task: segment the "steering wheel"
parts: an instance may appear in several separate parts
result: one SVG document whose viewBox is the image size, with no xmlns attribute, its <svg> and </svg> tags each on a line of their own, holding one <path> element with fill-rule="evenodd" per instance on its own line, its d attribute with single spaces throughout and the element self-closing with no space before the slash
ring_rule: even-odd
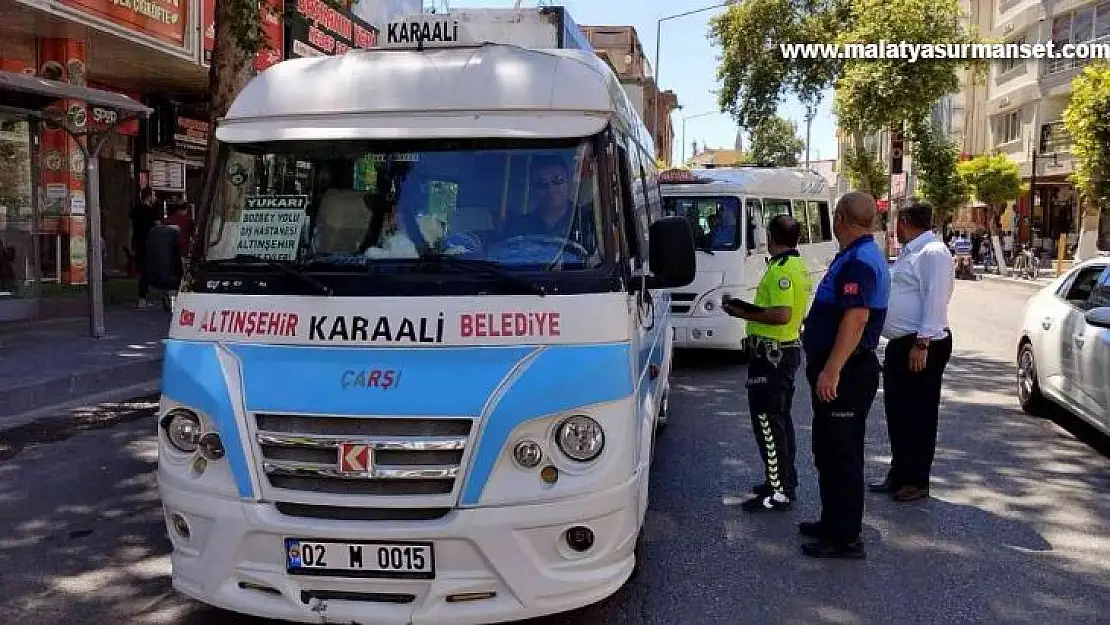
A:
<svg viewBox="0 0 1110 625">
<path fill-rule="evenodd" d="M 559 245 L 559 250 L 552 262 L 547 265 L 548 271 L 559 263 L 562 255 L 569 248 L 584 259 L 588 259 L 591 255 L 589 251 L 582 245 L 567 238 L 545 235 L 522 235 L 509 238 L 501 244 L 506 246 L 525 241 L 530 241 L 541 244 Z"/>
</svg>

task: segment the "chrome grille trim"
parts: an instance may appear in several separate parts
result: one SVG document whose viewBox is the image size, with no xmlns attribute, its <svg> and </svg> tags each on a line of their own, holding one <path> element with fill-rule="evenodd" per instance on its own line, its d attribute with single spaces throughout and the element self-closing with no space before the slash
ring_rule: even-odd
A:
<svg viewBox="0 0 1110 625">
<path fill-rule="evenodd" d="M 354 436 L 331 435 L 289 434 L 261 431 L 257 433 L 257 441 L 262 445 L 281 447 L 324 449 L 336 449 L 343 443 L 366 444 L 376 451 L 459 451 L 465 449 L 467 444 L 467 437 L 369 437 L 365 438 Z"/>
<path fill-rule="evenodd" d="M 464 469 L 475 445 L 472 439 L 478 429 L 475 417 L 345 415 L 256 412 L 250 414 L 248 438 L 253 449 L 255 467 L 262 482 L 263 498 L 297 505 L 371 509 L 388 508 L 450 508 L 456 505 L 463 482 Z M 338 451 L 343 443 L 369 446 L 371 464 L 363 471 L 341 470 Z"/>
<path fill-rule="evenodd" d="M 388 467 L 390 468 L 375 467 L 370 472 L 344 472 L 333 466 L 311 463 L 300 463 L 265 461 L 262 468 L 269 475 L 276 475 L 296 477 L 319 477 L 354 480 L 363 479 L 396 480 L 430 480 L 453 479 L 458 477 L 459 467 L 435 466 Z"/>
</svg>

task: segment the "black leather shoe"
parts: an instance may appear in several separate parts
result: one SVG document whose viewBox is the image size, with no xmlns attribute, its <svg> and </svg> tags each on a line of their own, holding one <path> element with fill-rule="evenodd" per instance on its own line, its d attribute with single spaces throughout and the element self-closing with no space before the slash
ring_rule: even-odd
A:
<svg viewBox="0 0 1110 625">
<path fill-rule="evenodd" d="M 880 494 L 890 494 L 896 492 L 901 487 L 891 482 L 888 478 L 880 482 L 870 484 L 868 488 L 870 492 Z"/>
<path fill-rule="evenodd" d="M 799 523 L 798 530 L 801 535 L 810 538 L 821 539 L 823 535 L 821 526 L 819 522 L 808 521 Z"/>
<path fill-rule="evenodd" d="M 896 491 L 892 496 L 893 501 L 907 503 L 929 498 L 929 489 L 911 486 L 904 486 Z"/>
<path fill-rule="evenodd" d="M 862 542 L 858 540 L 850 543 L 836 543 L 820 541 L 803 544 L 801 548 L 802 553 L 806 556 L 814 558 L 831 559 L 864 559 L 866 555 Z"/>
</svg>

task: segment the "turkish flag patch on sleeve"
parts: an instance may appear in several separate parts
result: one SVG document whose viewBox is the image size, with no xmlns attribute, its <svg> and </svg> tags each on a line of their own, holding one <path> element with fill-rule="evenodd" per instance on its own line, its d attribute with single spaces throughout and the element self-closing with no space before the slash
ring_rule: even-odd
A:
<svg viewBox="0 0 1110 625">
<path fill-rule="evenodd" d="M 859 295 L 859 284 L 855 282 L 847 282 L 843 284 L 842 290 L 842 294 L 846 296 L 851 295 Z"/>
</svg>

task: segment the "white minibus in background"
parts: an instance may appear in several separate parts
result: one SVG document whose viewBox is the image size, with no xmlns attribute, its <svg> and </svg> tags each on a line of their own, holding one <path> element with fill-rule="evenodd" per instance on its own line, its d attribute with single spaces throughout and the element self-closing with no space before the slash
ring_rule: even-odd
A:
<svg viewBox="0 0 1110 625">
<path fill-rule="evenodd" d="M 721 302 L 732 297 L 752 301 L 766 267 L 767 252 L 766 225 L 773 216 L 786 213 L 795 217 L 801 225 L 800 253 L 808 266 L 816 286 L 839 249 L 832 232 L 833 191 L 822 176 L 812 171 L 796 168 L 741 167 L 737 168 L 675 169 L 661 172 L 660 179 L 665 215 L 686 217 L 693 228 L 697 249 L 697 277 L 691 284 L 671 291 L 671 309 L 676 347 L 740 351 L 747 333 L 745 322 L 730 316 L 722 310 Z"/>
</svg>

